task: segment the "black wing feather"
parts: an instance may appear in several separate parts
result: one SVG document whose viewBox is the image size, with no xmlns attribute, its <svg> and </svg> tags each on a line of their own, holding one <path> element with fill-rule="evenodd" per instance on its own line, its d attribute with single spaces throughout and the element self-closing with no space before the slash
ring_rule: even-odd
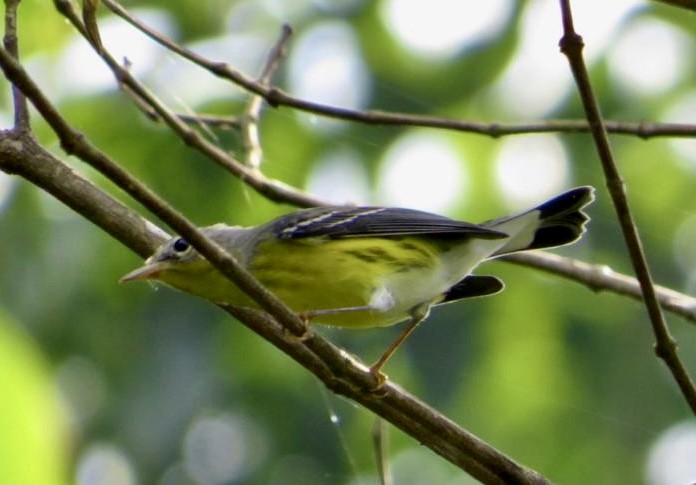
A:
<svg viewBox="0 0 696 485">
<path fill-rule="evenodd" d="M 412 209 L 376 207 L 333 207 L 329 206 L 298 211 L 281 217 L 270 223 L 279 239 L 290 239 L 314 237 L 342 238 L 353 237 L 376 237 L 418 235 L 426 235 L 445 238 L 454 237 L 473 237 L 485 239 L 495 239 L 507 237 L 505 233 L 478 225 L 458 221 L 442 216 Z"/>
<path fill-rule="evenodd" d="M 482 276 L 476 275 L 469 275 L 451 287 L 443 296 L 443 300 L 439 304 L 444 304 L 468 298 L 492 295 L 498 293 L 504 289 L 504 285 L 502 281 L 496 277 L 487 275 Z"/>
</svg>

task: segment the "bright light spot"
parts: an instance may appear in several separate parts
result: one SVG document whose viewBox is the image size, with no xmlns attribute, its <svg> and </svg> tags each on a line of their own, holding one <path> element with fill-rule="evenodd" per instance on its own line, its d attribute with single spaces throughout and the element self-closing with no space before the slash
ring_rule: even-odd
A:
<svg viewBox="0 0 696 485">
<path fill-rule="evenodd" d="M 582 36 L 585 43 L 583 54 L 587 63 L 592 63 L 598 59 L 614 41 L 616 33 L 621 31 L 625 20 L 644 6 L 634 0 L 612 0 L 610 4 L 595 1 L 575 2 L 572 5 L 575 28 Z M 550 9 L 555 10 L 556 15 L 553 27 L 557 35 L 556 44 L 562 33 L 560 10 L 557 3 L 545 1 Z M 540 2 L 545 0 L 536 0 Z"/>
<path fill-rule="evenodd" d="M 106 443 L 98 443 L 92 445 L 84 451 L 78 461 L 76 475 L 76 483 L 79 485 L 135 485 L 137 482 L 134 469 L 130 461 L 121 450 L 114 446 Z"/>
<path fill-rule="evenodd" d="M 173 55 L 160 56 L 163 62 L 151 76 L 152 89 L 168 103 L 172 103 L 176 110 L 185 112 L 196 106 L 216 98 L 228 100 L 247 95 L 241 88 L 235 88 L 230 82 L 214 76 L 210 72 L 174 56 Z M 236 32 L 188 45 L 187 47 L 205 58 L 216 60 L 223 60 L 231 65 L 234 69 L 251 76 L 257 75 L 268 52 L 268 47 L 273 41 L 271 36 L 258 33 L 241 33 Z"/>
<path fill-rule="evenodd" d="M 462 158 L 448 139 L 440 135 L 423 132 L 414 132 L 399 139 L 389 148 L 381 162 L 379 177 L 379 197 L 382 202 L 389 205 L 414 208 L 436 212 L 443 212 L 459 200 L 467 182 Z"/>
<path fill-rule="evenodd" d="M 0 172 L 0 213 L 6 204 L 9 200 L 12 192 L 12 189 L 15 184 L 16 177 L 13 177 L 4 173 L 5 172 Z"/>
<path fill-rule="evenodd" d="M 265 440 L 257 426 L 247 417 L 226 413 L 215 416 L 199 419 L 192 424 L 184 439 L 184 465 L 190 477 L 200 484 L 211 484 L 235 482 L 248 473 L 265 458 Z"/>
<path fill-rule="evenodd" d="M 327 155 L 320 160 L 310 174 L 308 184 L 308 191 L 314 195 L 337 204 L 354 203 L 366 203 L 369 199 L 369 186 L 368 177 L 364 167 L 361 162 L 357 153 L 342 148 Z"/>
<path fill-rule="evenodd" d="M 117 84 L 110 70 L 81 36 L 75 35 L 73 41 L 64 51 L 64 55 L 55 68 L 55 75 L 48 78 L 44 77 L 40 79 L 54 79 L 57 84 L 57 96 L 83 96 L 90 92 L 117 89 Z M 99 30 L 103 43 L 116 60 L 128 59 L 131 71 L 136 77 L 140 77 L 154 67 L 162 55 L 162 49 L 154 42 L 122 20 L 115 17 L 105 17 L 99 19 Z M 174 24 L 170 16 L 161 10 L 147 9 L 134 10 L 132 14 L 155 30 L 169 36 L 174 36 Z"/>
<path fill-rule="evenodd" d="M 560 15 L 558 4 L 547 0 L 533 0 L 526 6 L 521 18 L 517 49 L 508 67 L 491 89 L 491 97 L 505 114 L 523 119 L 530 119 L 542 117 L 555 109 L 562 102 L 572 85 L 572 78 L 566 59 L 558 52 L 558 42 L 562 34 Z M 577 2 L 573 4 L 573 13 L 587 47 L 584 53 L 590 62 L 603 52 L 610 41 L 614 30 L 620 25 L 620 21 L 636 3 L 632 0 L 614 0 L 610 9 L 600 2 Z"/>
<path fill-rule="evenodd" d="M 558 42 L 560 31 L 558 6 L 553 2 L 535 0 L 528 4 L 521 17 L 519 39 L 516 50 L 509 65 L 491 90 L 491 95 L 504 113 L 526 119 L 541 117 L 553 109 L 563 101 L 563 96 L 570 86 L 571 78 L 567 65 L 558 53 Z"/>
<path fill-rule="evenodd" d="M 347 23 L 335 21 L 318 24 L 300 36 L 294 44 L 288 63 L 288 82 L 291 92 L 298 97 L 327 105 L 351 108 L 363 108 L 368 99 L 370 88 L 366 71 L 355 34 Z M 332 129 L 343 124 L 330 120 L 302 115 L 304 120 L 311 119 L 313 128 L 323 128 Z"/>
<path fill-rule="evenodd" d="M 339 425 L 341 424 L 341 420 L 339 416 L 335 413 L 331 412 L 333 413 L 330 413 L 330 422 L 335 425 Z"/>
<path fill-rule="evenodd" d="M 408 48 L 423 56 L 443 58 L 451 57 L 459 51 L 471 44 L 477 44 L 497 36 L 509 17 L 512 6 L 511 0 L 492 0 L 484 2 L 463 2 L 459 0 L 430 0 L 426 2 L 410 0 L 384 0 L 381 5 L 380 14 L 384 23 L 395 38 Z"/>
<path fill-rule="evenodd" d="M 614 275 L 614 271 L 610 266 L 606 265 L 602 265 L 598 267 L 602 275 L 609 276 L 610 276 Z"/>
<path fill-rule="evenodd" d="M 696 482 L 696 461 L 693 456 L 696 448 L 696 426 L 690 421 L 674 425 L 665 431 L 661 435 L 653 444 L 648 457 L 646 469 L 647 482 L 652 485 L 689 484 Z"/>
<path fill-rule="evenodd" d="M 692 91 L 676 99 L 672 106 L 668 109 L 663 118 L 671 122 L 696 124 L 696 91 Z M 669 144 L 675 151 L 680 156 L 689 162 L 688 168 L 696 171 L 696 139 L 690 138 L 675 138 L 669 140 Z"/>
<path fill-rule="evenodd" d="M 269 14 L 280 21 L 291 24 L 295 22 L 299 22 L 312 14 L 313 0 L 260 0 L 260 5 Z M 250 3 L 257 3 L 259 0 L 254 0 Z"/>
<path fill-rule="evenodd" d="M 659 94 L 672 88 L 682 79 L 693 56 L 693 51 L 690 38 L 672 25 L 656 19 L 639 19 L 622 31 L 621 36 L 615 44 L 609 55 L 607 63 L 611 75 L 621 88 L 631 91 L 638 95 Z"/>
<path fill-rule="evenodd" d="M 501 191 L 510 207 L 518 207 L 522 204 L 536 202 L 556 194 L 567 184 L 568 174 L 568 161 L 566 152 L 563 145 L 555 135 L 540 135 L 535 136 L 506 138 L 502 143 L 495 163 L 496 179 Z"/>
</svg>

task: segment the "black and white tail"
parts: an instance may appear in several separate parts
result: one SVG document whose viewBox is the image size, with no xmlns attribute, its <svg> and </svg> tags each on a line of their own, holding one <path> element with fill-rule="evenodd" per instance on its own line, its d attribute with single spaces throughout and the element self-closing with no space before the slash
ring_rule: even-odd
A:
<svg viewBox="0 0 696 485">
<path fill-rule="evenodd" d="M 550 248 L 569 244 L 579 239 L 585 231 L 585 225 L 591 219 L 581 210 L 594 200 L 594 188 L 586 186 L 573 189 L 554 198 L 526 212 L 513 216 L 492 220 L 481 224 L 482 226 L 509 234 L 511 237 L 504 246 L 494 253 L 492 257 L 498 256 L 524 250 Z"/>
</svg>

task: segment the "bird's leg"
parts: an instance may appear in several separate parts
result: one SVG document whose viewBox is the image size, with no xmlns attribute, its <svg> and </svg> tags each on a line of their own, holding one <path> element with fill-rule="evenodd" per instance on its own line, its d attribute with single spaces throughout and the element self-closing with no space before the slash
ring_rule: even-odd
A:
<svg viewBox="0 0 696 485">
<path fill-rule="evenodd" d="M 305 311 L 299 314 L 304 320 L 308 320 L 312 318 L 343 313 L 358 312 L 384 312 L 390 310 L 394 305 L 394 297 L 388 289 L 384 287 L 380 287 L 373 292 L 367 305 L 353 306 L 337 308 L 318 309 Z"/>
<path fill-rule="evenodd" d="M 298 317 L 305 323 L 305 330 L 303 334 L 299 336 L 293 334 L 288 336 L 290 338 L 298 342 L 303 342 L 312 337 L 313 333 L 309 324 L 312 318 L 341 313 L 357 312 L 373 310 L 373 308 L 369 306 L 357 306 L 353 307 L 349 307 L 329 309 L 321 309 L 304 311 L 298 313 Z"/>
<path fill-rule="evenodd" d="M 429 314 L 431 303 L 417 306 L 411 310 L 411 319 L 401 333 L 391 343 L 381 356 L 370 368 L 370 372 L 377 381 L 376 390 L 383 386 L 386 381 L 387 376 L 381 372 L 382 368 L 393 355 L 400 346 L 413 332 L 417 327 Z"/>
<path fill-rule="evenodd" d="M 329 315 L 334 315 L 334 314 L 355 312 L 368 311 L 374 310 L 373 306 L 366 305 L 360 306 L 337 308 L 320 309 L 312 310 L 305 311 L 298 314 L 300 318 L 306 322 L 308 322 L 313 318 Z"/>
<path fill-rule="evenodd" d="M 405 328 L 389 346 L 377 361 L 369 369 L 370 374 L 375 378 L 376 384 L 372 390 L 378 391 L 385 383 L 388 377 L 380 371 L 382 368 L 393 355 L 399 347 L 413 332 L 416 328 L 428 315 L 433 302 L 427 302 L 415 307 L 410 311 L 411 319 Z M 328 309 L 321 309 L 302 312 L 298 315 L 306 322 L 315 317 L 330 315 L 341 313 L 382 310 L 381 306 L 392 304 L 391 296 L 384 291 L 384 296 L 381 292 L 375 300 L 381 300 L 377 306 L 373 303 L 369 305 Z"/>
</svg>

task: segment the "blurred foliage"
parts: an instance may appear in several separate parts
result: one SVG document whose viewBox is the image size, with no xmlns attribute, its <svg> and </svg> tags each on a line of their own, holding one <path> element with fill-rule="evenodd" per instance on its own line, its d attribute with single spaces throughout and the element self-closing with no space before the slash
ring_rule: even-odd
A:
<svg viewBox="0 0 696 485">
<path fill-rule="evenodd" d="M 65 417 L 48 367 L 36 344 L 6 315 L 0 313 L 0 387 L 3 391 L 0 403 L 0 426 L 3 430 L 4 439 L 0 441 L 0 481 L 5 483 L 28 484 L 36 483 L 59 484 L 68 483 L 67 460 L 69 442 L 65 426 Z"/>
<path fill-rule="evenodd" d="M 82 484 L 91 470 L 121 470 L 122 483 L 229 483 L 371 483 L 374 475 L 370 437 L 372 415 L 330 394 L 285 356 L 207 303 L 164 289 L 117 285 L 117 279 L 140 261 L 92 225 L 26 183 L 15 181 L 0 213 L 0 363 L 3 444 L 0 448 L 0 470 L 27 477 L 14 483 L 64 483 L 66 473 Z M 644 309 L 636 301 L 585 289 L 580 285 L 503 263 L 490 263 L 482 270 L 505 279 L 508 290 L 497 297 L 439 308 L 387 366 L 390 377 L 487 441 L 559 483 L 635 483 L 642 480 L 649 446 L 664 429 L 690 415 L 673 382 L 652 351 L 653 340 Z M 506 114 L 489 90 L 515 58 L 521 34 L 520 19 L 531 2 L 516 2 L 498 36 L 466 47 L 444 61 L 410 52 L 384 25 L 377 2 L 163 1 L 124 1 L 126 8 L 164 10 L 176 27 L 172 35 L 182 42 L 204 42 L 237 30 L 259 34 L 270 49 L 282 21 L 291 22 L 297 36 L 326 21 L 342 21 L 355 33 L 370 82 L 369 108 L 504 122 Z M 70 91 L 56 83 L 65 49 L 80 42 L 65 21 L 37 0 L 24 0 L 20 10 L 21 51 L 40 84 L 55 98 L 66 117 L 88 138 L 200 224 L 257 224 L 291 208 L 271 203 L 195 153 L 163 127 L 147 120 L 114 85 L 95 91 Z M 696 210 L 693 168 L 668 140 L 613 136 L 614 148 L 656 278 L 679 291 L 694 292 L 694 260 L 675 255 L 675 236 Z M 265 174 L 304 189 L 324 156 L 346 147 L 359 156 L 373 200 L 380 201 L 380 161 L 395 140 L 413 130 L 338 122 L 327 128 L 310 117 L 268 107 L 261 124 Z M 626 272 L 631 269 L 589 135 L 565 135 L 560 137 L 570 160 L 566 186 L 590 184 L 599 188 L 591 228 L 582 243 L 561 253 Z M 504 139 L 440 132 L 466 161 L 467 185 L 449 215 L 475 221 L 497 216 L 510 208 L 496 180 L 493 162 Z M 669 121 L 664 114 L 695 88 L 693 57 L 684 60 L 688 74 L 660 95 L 629 92 L 611 80 L 605 55 L 590 65 L 604 114 L 609 119 Z M 461 472 L 393 429 L 389 446 L 397 483 L 461 483 Z M 378 356 L 397 329 L 359 331 L 319 330 L 368 362 Z M 636 9 L 616 26 L 616 36 L 636 18 L 662 18 L 696 39 L 693 18 L 661 5 L 636 2 Z M 696 373 L 696 333 L 692 324 L 670 315 L 669 319 L 687 366 Z M 203 103 L 184 108 L 238 115 L 246 99 L 214 91 Z M 79 163 L 63 155 L 47 127 L 34 115 L 34 127 L 42 142 L 121 200 L 124 195 Z M 583 116 L 572 88 L 544 118 L 579 118 Z M 162 95 L 177 99 L 175 76 L 158 85 L 155 71 L 142 76 Z M 243 146 L 235 133 L 216 132 L 220 145 L 239 154 Z M 72 430 L 61 431 L 65 421 L 48 386 L 59 387 Z M 275 79 L 284 88 L 288 74 L 282 68 Z M 167 53 L 165 63 L 185 64 Z"/>
</svg>

